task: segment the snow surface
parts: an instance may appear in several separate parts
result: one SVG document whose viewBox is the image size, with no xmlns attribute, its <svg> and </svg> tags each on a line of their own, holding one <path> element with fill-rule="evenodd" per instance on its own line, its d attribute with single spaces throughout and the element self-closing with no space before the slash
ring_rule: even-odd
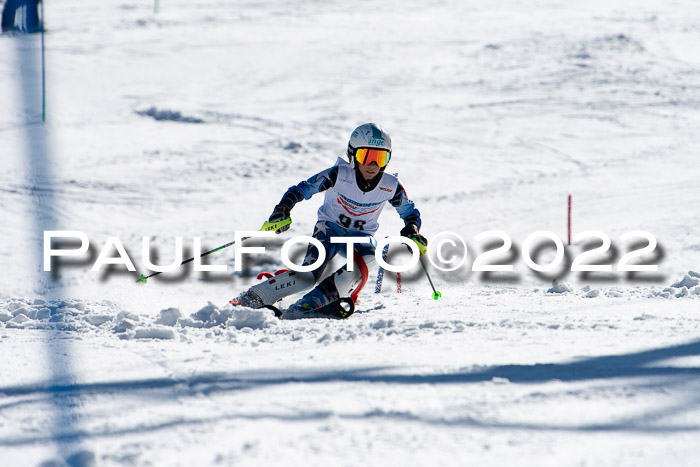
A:
<svg viewBox="0 0 700 467">
<path fill-rule="evenodd" d="M 700 132 L 700 14 L 694 2 L 508 1 L 491 4 L 453 0 L 368 2 L 208 2 L 162 1 L 157 15 L 151 2 L 65 0 L 46 4 L 46 124 L 41 123 L 40 36 L 0 36 L 0 156 L 0 451 L 3 465 L 630 465 L 697 465 L 700 404 L 700 209 Z M 142 237 L 148 238 L 160 265 L 174 261 L 175 236 L 183 237 L 187 258 L 197 235 L 208 249 L 230 242 L 235 231 L 258 229 L 287 187 L 332 164 L 343 151 L 351 129 L 366 121 L 378 121 L 390 131 L 395 149 L 391 164 L 423 215 L 423 233 L 430 238 L 445 230 L 461 234 L 469 244 L 469 261 L 454 274 L 430 271 L 444 298 L 436 302 L 420 268 L 404 275 L 403 293 L 395 293 L 395 276 L 387 273 L 382 294 L 372 294 L 374 273 L 350 320 L 276 319 L 268 311 L 235 310 L 226 302 L 255 281 L 258 271 L 280 269 L 279 247 L 288 237 L 311 233 L 320 196 L 295 207 L 291 232 L 266 243 L 268 251 L 250 261 L 245 273 L 234 273 L 233 248 L 209 256 L 212 264 L 227 264 L 228 273 L 194 274 L 189 267 L 136 285 L 137 274 L 119 268 L 90 271 L 108 238 L 119 237 L 139 271 L 144 273 Z M 593 229 L 609 234 L 616 250 L 602 261 L 614 265 L 629 248 L 619 237 L 628 231 L 645 230 L 656 236 L 659 273 L 534 274 L 519 257 L 519 248 L 530 233 L 547 229 L 566 239 L 567 195 L 573 194 L 573 234 Z M 486 248 L 473 237 L 493 228 L 509 233 L 515 244 L 514 273 L 470 273 L 475 254 Z M 78 230 L 87 233 L 92 245 L 86 257 L 61 260 L 52 273 L 42 272 L 42 236 L 44 230 Z M 385 209 L 378 237 L 396 234 L 403 225 L 391 208 Z"/>
</svg>

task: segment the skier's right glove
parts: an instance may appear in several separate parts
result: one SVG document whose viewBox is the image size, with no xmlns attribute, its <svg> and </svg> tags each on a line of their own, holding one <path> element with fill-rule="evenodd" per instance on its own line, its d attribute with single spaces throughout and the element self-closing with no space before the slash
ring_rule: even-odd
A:
<svg viewBox="0 0 700 467">
<path fill-rule="evenodd" d="M 420 252 L 420 256 L 423 256 L 427 250 L 427 246 L 428 242 L 426 238 L 419 233 L 418 226 L 412 223 L 407 225 L 401 230 L 400 235 L 409 238 L 415 242 Z"/>
<path fill-rule="evenodd" d="M 268 220 L 268 222 L 273 223 L 279 222 L 284 220 L 290 218 L 289 209 L 285 206 L 281 205 L 277 205 Z M 281 227 L 275 231 L 278 234 L 288 230 L 290 227 L 290 223 Z"/>
</svg>

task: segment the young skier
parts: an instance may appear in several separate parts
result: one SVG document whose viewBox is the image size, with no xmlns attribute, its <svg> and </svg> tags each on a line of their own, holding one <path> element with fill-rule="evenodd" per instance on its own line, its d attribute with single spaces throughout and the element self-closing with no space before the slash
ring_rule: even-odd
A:
<svg viewBox="0 0 700 467">
<path fill-rule="evenodd" d="M 379 227 L 377 220 L 386 202 L 394 206 L 406 225 L 399 233 L 415 241 L 423 255 L 428 242 L 419 232 L 421 224 L 420 214 L 408 197 L 396 174 L 384 173 L 391 156 L 391 138 L 384 128 L 374 123 L 366 123 L 356 128 L 350 138 L 347 151 L 348 162 L 339 157 L 335 165 L 288 189 L 269 218 L 269 222 L 277 222 L 290 218 L 291 209 L 300 201 L 311 198 L 316 193 L 325 192 L 325 200 L 318 212 L 318 220 L 312 236 L 321 242 L 326 253 L 324 262 L 312 272 L 284 272 L 252 287 L 229 303 L 236 305 L 258 308 L 272 305 L 284 297 L 316 287 L 285 311 L 311 311 L 324 306 L 342 297 L 356 296 L 368 273 L 376 264 L 374 253 L 377 243 L 373 236 Z M 355 267 L 350 272 L 345 265 L 316 285 L 330 261 L 338 252 L 347 258 L 346 245 L 342 243 L 331 243 L 331 237 L 367 237 L 368 243 L 355 243 Z M 319 257 L 319 251 L 310 244 L 302 265 L 314 264 Z M 286 225 L 275 232 L 280 233 L 290 228 Z"/>
</svg>

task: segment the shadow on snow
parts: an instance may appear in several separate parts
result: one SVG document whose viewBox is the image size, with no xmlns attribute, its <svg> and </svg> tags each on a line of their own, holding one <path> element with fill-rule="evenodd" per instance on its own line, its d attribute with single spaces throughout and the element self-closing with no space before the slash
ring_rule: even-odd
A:
<svg viewBox="0 0 700 467">
<path fill-rule="evenodd" d="M 420 374 L 396 373 L 396 367 L 368 367 L 350 370 L 311 371 L 299 370 L 278 370 L 274 377 L 261 377 L 262 372 L 214 373 L 186 378 L 163 378 L 64 385 L 54 384 L 0 387 L 0 393 L 5 397 L 32 397 L 27 403 L 42 402 L 41 394 L 50 398 L 63 397 L 74 400 L 88 396 L 118 395 L 165 398 L 179 398 L 240 391 L 249 391 L 267 387 L 291 384 L 358 383 L 392 385 L 447 385 L 491 382 L 496 378 L 518 384 L 546 383 L 551 381 L 572 382 L 626 378 L 661 378 L 662 382 L 652 382 L 651 386 L 661 389 L 667 389 L 678 384 L 696 383 L 700 374 L 700 367 L 678 367 L 652 364 L 675 358 L 700 356 L 700 341 L 621 355 L 593 357 L 574 362 L 525 365 L 504 365 L 457 372 L 425 375 Z M 273 419 L 282 421 L 321 420 L 332 416 L 347 419 L 385 418 L 438 425 L 510 429 L 568 431 L 607 431 L 674 432 L 700 431 L 700 425 L 657 424 L 659 420 L 695 409 L 700 403 L 699 399 L 681 400 L 676 406 L 643 413 L 608 423 L 570 425 L 486 422 L 467 417 L 446 419 L 427 417 L 410 413 L 374 410 L 362 414 L 344 415 L 325 411 L 301 410 L 295 414 L 230 414 L 206 418 L 184 418 L 131 428 L 108 428 L 95 431 L 69 430 L 46 435 L 0 439 L 0 446 L 15 446 L 47 441 L 66 442 L 95 437 L 110 437 L 133 433 L 158 431 L 172 427 L 212 423 L 222 420 L 244 420 Z M 0 405 L 0 416 L 4 410 L 24 402 L 15 401 Z"/>
</svg>

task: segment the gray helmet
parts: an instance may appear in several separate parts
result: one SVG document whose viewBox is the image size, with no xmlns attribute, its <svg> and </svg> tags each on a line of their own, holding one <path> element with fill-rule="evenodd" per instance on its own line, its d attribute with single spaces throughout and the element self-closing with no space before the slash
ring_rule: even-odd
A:
<svg viewBox="0 0 700 467">
<path fill-rule="evenodd" d="M 356 149 L 361 148 L 370 148 L 387 150 L 391 153 L 391 137 L 385 129 L 377 124 L 373 123 L 366 123 L 357 127 L 353 132 L 349 141 L 347 153 L 350 162 L 353 163 Z"/>
</svg>

